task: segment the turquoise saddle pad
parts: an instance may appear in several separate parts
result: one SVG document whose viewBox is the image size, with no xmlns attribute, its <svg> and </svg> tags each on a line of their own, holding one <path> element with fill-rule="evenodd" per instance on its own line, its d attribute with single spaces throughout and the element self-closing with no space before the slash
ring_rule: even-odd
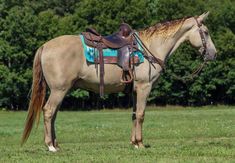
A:
<svg viewBox="0 0 235 163">
<path fill-rule="evenodd" d="M 83 46 L 84 50 L 84 54 L 85 56 L 87 61 L 91 63 L 94 63 L 95 57 L 96 56 L 98 56 L 98 50 L 96 48 L 90 47 L 85 44 L 84 37 L 85 36 L 81 35 L 80 36 Z M 103 49 L 103 56 L 106 57 L 116 57 L 118 53 L 118 51 L 114 49 Z M 139 63 L 143 63 L 144 61 L 144 57 L 142 53 L 143 52 L 137 51 L 133 53 L 136 57 L 137 55 L 139 59 Z M 138 46 L 141 51 L 142 49 L 140 45 L 139 44 Z"/>
</svg>

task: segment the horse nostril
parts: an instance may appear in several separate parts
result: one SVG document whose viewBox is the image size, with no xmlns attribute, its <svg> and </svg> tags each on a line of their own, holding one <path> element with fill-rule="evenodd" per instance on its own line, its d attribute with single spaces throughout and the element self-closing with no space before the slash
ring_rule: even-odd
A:
<svg viewBox="0 0 235 163">
<path fill-rule="evenodd" d="M 215 49 L 214 53 L 213 57 L 214 55 L 214 61 L 216 59 L 217 55 L 217 50 Z"/>
</svg>

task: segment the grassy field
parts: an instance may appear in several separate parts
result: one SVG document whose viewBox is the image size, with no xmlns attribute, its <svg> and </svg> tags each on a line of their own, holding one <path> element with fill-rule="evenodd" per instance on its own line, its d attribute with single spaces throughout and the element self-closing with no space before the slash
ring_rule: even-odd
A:
<svg viewBox="0 0 235 163">
<path fill-rule="evenodd" d="M 235 162 L 235 107 L 219 106 L 221 107 L 184 108 L 179 107 L 159 108 L 147 108 L 146 113 L 144 127 L 144 143 L 150 145 L 150 148 L 142 149 L 135 149 L 129 145 L 129 141 L 131 125 L 131 110 L 122 111 L 118 110 L 111 111 L 107 110 L 102 111 L 80 112 L 59 112 L 56 123 L 57 135 L 58 140 L 62 149 L 56 153 L 49 153 L 45 147 L 43 141 L 43 130 L 42 119 L 38 129 L 33 131 L 27 143 L 22 147 L 19 146 L 24 123 L 26 112 L 12 112 L 0 111 L 0 162 L 81 162 L 145 162 L 231 162 Z"/>
</svg>

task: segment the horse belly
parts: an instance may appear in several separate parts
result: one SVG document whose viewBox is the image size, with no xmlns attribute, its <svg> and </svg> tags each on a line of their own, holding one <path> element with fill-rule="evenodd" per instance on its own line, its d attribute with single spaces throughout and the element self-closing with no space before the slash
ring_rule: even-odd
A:
<svg viewBox="0 0 235 163">
<path fill-rule="evenodd" d="M 100 84 L 98 83 L 94 83 L 81 80 L 79 80 L 75 85 L 76 88 L 79 88 L 90 91 L 97 93 L 99 93 L 100 88 Z M 115 84 L 111 85 L 109 84 L 105 84 L 104 87 L 104 93 L 108 94 L 111 93 L 115 93 L 124 91 L 125 87 L 125 85 Z"/>
<path fill-rule="evenodd" d="M 116 65 L 108 65 L 106 64 L 104 68 L 105 68 L 104 75 L 104 92 L 107 93 L 115 93 L 120 92 L 124 90 L 126 85 L 122 83 L 121 82 L 120 77 L 121 79 L 122 70 Z M 80 74 L 80 76 L 76 83 L 75 82 L 75 87 L 99 93 L 100 86 L 99 69 L 99 65 L 98 67 L 98 71 L 96 70 L 95 65 L 88 65 L 90 66 L 85 66 L 84 72 Z"/>
</svg>

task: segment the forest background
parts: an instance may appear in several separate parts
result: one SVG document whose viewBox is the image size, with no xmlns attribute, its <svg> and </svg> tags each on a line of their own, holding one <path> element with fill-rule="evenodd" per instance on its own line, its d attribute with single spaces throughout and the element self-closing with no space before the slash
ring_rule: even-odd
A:
<svg viewBox="0 0 235 163">
<path fill-rule="evenodd" d="M 210 62 L 194 80 L 180 80 L 175 76 L 183 76 L 191 74 L 202 62 L 202 58 L 198 54 L 197 50 L 193 48 L 188 44 L 182 45 L 166 63 L 166 72 L 162 74 L 156 86 L 152 91 L 148 100 L 148 104 L 155 105 L 181 105 L 188 106 L 218 104 L 235 104 L 235 56 L 235 1 L 230 0 L 140 0 L 75 0 L 0 0 L 0 108 L 12 110 L 23 110 L 27 109 L 32 81 L 32 65 L 34 56 L 37 49 L 45 42 L 55 37 L 66 34 L 78 35 L 88 27 L 95 27 L 102 35 L 107 35 L 117 31 L 120 24 L 123 20 L 137 30 L 142 29 L 163 21 L 167 21 L 186 17 L 199 15 L 207 11 L 211 12 L 205 24 L 209 29 L 212 38 L 218 52 L 216 61 Z M 104 99 L 99 99 L 97 94 L 78 89 L 73 89 L 66 97 L 61 108 L 68 110 L 85 110 L 107 108 L 125 108 L 132 105 L 131 95 L 122 93 L 106 95 Z"/>
</svg>

